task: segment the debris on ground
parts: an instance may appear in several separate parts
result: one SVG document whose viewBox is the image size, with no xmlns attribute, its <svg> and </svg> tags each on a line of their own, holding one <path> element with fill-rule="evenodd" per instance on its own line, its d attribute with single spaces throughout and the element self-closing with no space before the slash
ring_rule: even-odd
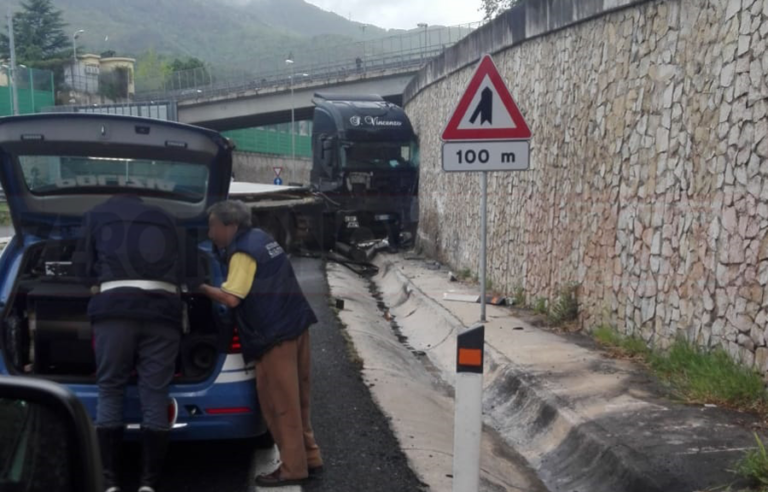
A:
<svg viewBox="0 0 768 492">
<path fill-rule="evenodd" d="M 443 299 L 447 301 L 463 302 L 470 303 L 480 303 L 480 295 L 470 295 L 450 293 L 443 293 Z"/>
</svg>

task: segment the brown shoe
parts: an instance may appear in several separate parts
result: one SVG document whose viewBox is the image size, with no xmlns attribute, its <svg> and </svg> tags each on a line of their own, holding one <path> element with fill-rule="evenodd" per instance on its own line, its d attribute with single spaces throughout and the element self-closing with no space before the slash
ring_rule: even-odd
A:
<svg viewBox="0 0 768 492">
<path fill-rule="evenodd" d="M 305 479 L 285 479 L 281 477 L 280 468 L 271 473 L 258 476 L 255 481 L 256 485 L 262 487 L 269 488 L 296 485 L 300 485 L 307 481 Z"/>
</svg>

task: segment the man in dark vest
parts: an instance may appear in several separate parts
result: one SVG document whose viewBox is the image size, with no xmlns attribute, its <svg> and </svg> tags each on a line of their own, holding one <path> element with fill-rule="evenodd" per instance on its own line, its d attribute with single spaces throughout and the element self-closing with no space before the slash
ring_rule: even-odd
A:
<svg viewBox="0 0 768 492">
<path fill-rule="evenodd" d="M 309 477 L 321 474 L 323 463 L 310 422 L 310 350 L 309 327 L 318 321 L 303 294 L 289 259 L 279 244 L 265 232 L 251 226 L 251 211 L 240 201 L 228 201 L 214 205 L 209 211 L 209 236 L 218 249 L 227 273 L 225 282 L 219 289 L 205 284 L 200 288 L 207 296 L 234 309 L 235 316 L 246 362 L 256 360 L 256 380 L 258 397 L 264 418 L 280 452 L 281 466 L 273 472 L 256 478 L 256 484 L 263 487 L 275 487 L 300 484 Z"/>
<path fill-rule="evenodd" d="M 169 386 L 173 379 L 182 330 L 183 311 L 180 288 L 186 274 L 183 257 L 185 252 L 174 219 L 161 209 L 144 203 L 140 197 L 120 195 L 111 198 L 86 214 L 84 220 L 83 234 L 74 263 L 78 276 L 98 292 L 89 302 L 88 313 L 92 321 L 97 367 L 97 381 L 99 393 L 96 422 L 107 492 L 119 492 L 125 389 L 135 368 L 138 375 L 138 390 L 143 414 L 142 429 L 143 458 L 139 492 L 155 492 L 169 443 L 170 425 L 168 418 Z"/>
</svg>

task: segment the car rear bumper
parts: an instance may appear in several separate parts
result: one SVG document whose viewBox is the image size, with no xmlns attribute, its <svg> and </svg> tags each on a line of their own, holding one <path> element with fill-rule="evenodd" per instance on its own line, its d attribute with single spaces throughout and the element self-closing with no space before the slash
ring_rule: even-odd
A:
<svg viewBox="0 0 768 492">
<path fill-rule="evenodd" d="M 170 398 L 175 399 L 179 411 L 171 436 L 172 440 L 219 440 L 252 438 L 263 434 L 266 430 L 259 407 L 253 372 L 244 372 L 235 377 L 217 379 L 217 381 L 234 379 L 234 381 L 207 385 L 191 386 L 178 385 L 170 387 Z M 141 409 L 137 386 L 129 386 L 126 391 L 125 404 L 125 420 L 128 440 L 139 432 L 141 420 Z M 98 397 L 98 391 L 95 385 L 69 386 L 84 404 L 90 416 L 95 420 Z"/>
</svg>

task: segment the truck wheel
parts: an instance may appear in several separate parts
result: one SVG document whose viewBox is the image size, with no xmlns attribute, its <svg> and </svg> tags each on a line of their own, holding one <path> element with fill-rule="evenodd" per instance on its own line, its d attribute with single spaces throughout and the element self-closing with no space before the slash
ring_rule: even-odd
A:
<svg viewBox="0 0 768 492">
<path fill-rule="evenodd" d="M 331 249 L 335 246 L 336 238 L 336 232 L 334 220 L 334 215 L 325 214 L 324 215 L 312 217 L 310 221 L 310 232 L 308 242 L 311 247 L 323 251 L 327 251 Z"/>
<path fill-rule="evenodd" d="M 287 234 L 278 215 L 270 215 L 267 219 L 259 221 L 263 230 L 273 237 L 285 251 L 288 251 L 287 244 Z"/>
</svg>

